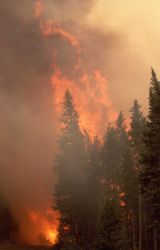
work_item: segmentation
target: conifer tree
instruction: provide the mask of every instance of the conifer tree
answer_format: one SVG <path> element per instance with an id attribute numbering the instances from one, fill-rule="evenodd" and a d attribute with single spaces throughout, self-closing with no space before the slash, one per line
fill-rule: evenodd
<path id="1" fill-rule="evenodd" d="M 139 157 L 140 152 L 142 149 L 142 144 L 143 146 L 142 137 L 143 133 L 145 124 L 145 118 L 143 114 L 140 109 L 141 109 L 141 104 L 140 106 L 137 100 L 135 100 L 132 107 L 130 111 L 131 115 L 131 122 L 130 124 L 131 128 L 129 134 L 131 138 L 131 141 L 132 147 L 134 151 L 134 156 L 135 156 L 138 164 L 139 161 L 140 160 L 136 158 L 140 158 Z"/>
<path id="2" fill-rule="evenodd" d="M 128 137 L 127 129 L 124 117 L 122 112 L 120 112 L 119 116 L 116 123 L 117 127 L 116 129 L 117 131 L 117 135 L 119 143 L 120 153 L 121 156 L 119 164 L 120 166 L 120 189 L 121 193 L 120 195 L 122 202 L 122 209 L 123 219 L 124 229 L 127 241 L 130 247 L 131 247 L 136 250 L 135 227 L 135 217 L 134 213 L 136 190 L 137 185 L 136 180 L 136 173 L 133 164 L 132 156 L 130 146 L 129 135 Z"/>
<path id="3" fill-rule="evenodd" d="M 130 111 L 131 115 L 130 131 L 129 132 L 132 155 L 134 166 L 135 172 L 136 170 L 135 183 L 135 187 L 137 187 L 137 190 L 135 190 L 134 199 L 134 208 L 135 228 L 139 229 L 134 231 L 139 232 L 139 233 L 135 235 L 136 242 L 137 241 L 139 241 L 139 250 L 143 249 L 142 248 L 142 231 L 144 231 L 144 212 L 142 217 L 142 205 L 143 207 L 143 212 L 144 210 L 144 206 L 142 203 L 142 198 L 140 190 L 139 179 L 140 172 L 141 168 L 141 166 L 139 162 L 140 158 L 140 153 L 142 150 L 143 145 L 142 138 L 144 128 L 145 124 L 145 119 L 142 112 L 140 111 L 141 107 L 138 102 L 139 101 L 135 100 L 132 107 Z M 143 230 L 142 227 L 142 221 L 143 223 Z M 143 243 L 144 241 L 144 235 L 143 237 Z"/>
<path id="4" fill-rule="evenodd" d="M 88 167 L 87 171 L 88 175 L 87 187 L 88 187 L 86 191 L 88 196 L 88 198 L 86 202 L 86 206 L 88 206 L 88 212 L 89 228 L 88 232 L 89 234 L 88 241 L 89 239 L 89 244 L 92 245 L 92 243 L 96 235 L 97 224 L 98 220 L 100 201 L 100 150 L 101 148 L 100 141 L 96 135 L 91 141 L 90 139 L 88 150 L 87 149 L 88 155 Z"/>
<path id="5" fill-rule="evenodd" d="M 61 214 L 59 236 L 61 240 L 64 244 L 68 244 L 69 249 L 69 245 L 73 244 L 75 249 L 75 244 L 79 245 L 81 246 L 85 241 L 87 226 L 88 222 L 87 219 L 87 215 L 88 211 L 86 207 L 86 203 L 87 177 L 86 171 L 87 163 L 87 156 L 84 141 L 84 137 L 79 127 L 78 118 L 78 114 L 75 108 L 72 97 L 68 89 L 65 94 L 63 105 L 63 111 L 61 121 L 61 129 L 60 134 L 58 139 L 59 149 L 59 153 L 56 158 L 55 165 L 55 172 L 57 176 L 57 183 L 55 187 L 55 208 L 59 210 Z"/>
<path id="6" fill-rule="evenodd" d="M 122 231 L 124 232 L 126 239 L 126 243 L 130 242 L 130 246 L 134 240 L 133 234 L 133 205 L 135 190 L 135 171 L 133 167 L 133 163 L 131 153 L 129 139 L 128 134 L 126 130 L 125 120 L 122 112 L 120 112 L 118 117 L 116 121 L 115 128 L 110 126 L 105 137 L 102 153 L 103 157 L 103 164 L 106 178 L 105 178 L 108 191 L 107 195 L 116 201 L 117 206 L 120 210 L 122 219 Z"/>
<path id="7" fill-rule="evenodd" d="M 108 129 L 104 138 L 104 142 L 102 148 L 102 179 L 103 189 L 105 189 L 104 196 L 105 196 L 116 199 L 116 200 L 119 199 L 118 193 L 120 176 L 119 162 L 120 160 L 119 145 L 118 143 L 116 129 L 112 126 L 109 125 Z M 104 204 L 106 202 L 105 198 L 104 200 Z"/>
<path id="8" fill-rule="evenodd" d="M 148 119 L 146 123 L 146 127 L 143 138 L 144 144 L 144 149 L 141 155 L 143 165 L 143 169 L 142 169 L 140 178 L 142 191 L 146 199 L 147 205 L 151 215 L 149 224 L 152 229 L 153 234 L 154 250 L 158 250 L 158 240 L 160 236 L 160 178 L 160 83 L 157 78 L 156 74 L 152 68 L 152 73 L 150 89 L 149 94 L 149 112 Z"/>
<path id="9" fill-rule="evenodd" d="M 94 249 L 97 250 L 122 250 L 124 249 L 123 246 L 124 245 L 123 238 L 121 230 L 121 216 L 119 212 L 119 209 L 117 209 L 117 205 L 114 200 L 109 200 L 109 198 L 106 202 L 106 203 L 102 212 L 98 228 L 98 232 L 96 240 L 95 239 L 95 244 Z"/>

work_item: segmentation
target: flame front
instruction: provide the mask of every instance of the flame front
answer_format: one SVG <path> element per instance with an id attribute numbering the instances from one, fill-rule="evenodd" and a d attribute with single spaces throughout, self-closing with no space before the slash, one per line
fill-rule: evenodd
<path id="1" fill-rule="evenodd" d="M 55 244 L 57 239 L 57 231 L 52 230 L 54 229 L 49 229 L 46 233 L 46 237 L 49 242 L 51 242 L 51 244 Z"/>
<path id="2" fill-rule="evenodd" d="M 80 116 L 80 126 L 82 130 L 86 128 L 91 137 L 97 135 L 102 136 L 106 127 L 108 122 L 112 121 L 116 118 L 117 114 L 114 110 L 113 105 L 108 93 L 108 83 L 107 81 L 99 69 L 92 69 L 88 67 L 84 67 L 85 62 L 83 60 L 83 56 L 84 52 L 79 43 L 77 38 L 61 27 L 60 23 L 54 22 L 51 20 L 41 22 L 40 26 L 41 26 L 44 37 L 50 42 L 49 47 L 52 54 L 52 62 L 53 74 L 51 78 L 51 82 L 53 87 L 54 95 L 54 107 L 58 116 L 61 112 L 61 107 L 65 90 L 68 89 L 71 91 L 75 104 Z M 70 67 L 70 74 L 65 74 L 61 68 L 58 62 L 57 58 L 60 52 L 56 49 L 52 43 L 52 38 L 57 37 L 65 43 L 70 46 L 71 54 L 73 49 L 76 58 L 74 62 Z M 66 66 L 67 68 L 67 61 Z"/>
<path id="3" fill-rule="evenodd" d="M 59 115 L 61 112 L 61 105 L 63 101 L 64 92 L 68 89 L 70 90 L 73 97 L 76 108 L 79 114 L 80 130 L 86 129 L 91 137 L 98 135 L 102 137 L 108 123 L 116 118 L 117 114 L 114 109 L 112 102 L 109 96 L 108 87 L 108 82 L 101 70 L 97 68 L 94 68 L 86 63 L 84 59 L 87 53 L 75 35 L 63 27 L 59 21 L 53 20 L 46 20 L 42 17 L 43 11 L 43 5 L 41 0 L 35 0 L 35 17 L 39 23 L 42 33 L 42 35 L 46 43 L 52 59 L 52 75 L 50 79 L 53 90 L 53 106 L 58 120 Z M 58 220 L 59 214 L 54 212 L 50 209 L 46 209 L 45 214 L 36 210 L 30 210 L 28 214 L 31 223 L 28 228 L 28 238 L 30 237 L 29 241 L 38 245 L 42 244 L 50 245 L 55 244 L 57 239 L 58 225 Z M 68 54 L 67 59 L 65 62 L 61 58 L 61 47 L 63 50 L 65 46 L 70 49 L 66 49 Z M 62 44 L 60 49 L 57 40 Z M 54 220 L 50 220 L 50 217 L 54 217 Z M 25 224 L 23 229 L 27 231 Z M 34 231 L 34 236 L 30 233 Z"/>
<path id="4" fill-rule="evenodd" d="M 33 227 L 34 227 L 35 240 L 34 244 L 37 245 L 52 245 L 56 243 L 58 233 L 58 224 L 59 226 L 58 220 L 59 214 L 58 212 L 54 212 L 50 209 L 47 209 L 46 213 L 45 214 L 38 211 L 33 210 L 29 211 L 29 216 L 32 226 Z"/>

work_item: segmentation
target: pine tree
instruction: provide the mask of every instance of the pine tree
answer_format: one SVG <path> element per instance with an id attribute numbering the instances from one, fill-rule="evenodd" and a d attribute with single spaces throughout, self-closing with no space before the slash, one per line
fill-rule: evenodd
<path id="1" fill-rule="evenodd" d="M 126 238 L 126 242 L 129 243 L 135 242 L 134 237 L 133 215 L 133 211 L 135 192 L 135 170 L 133 166 L 132 155 L 131 156 L 130 144 L 128 134 L 126 130 L 126 126 L 124 117 L 122 112 L 120 112 L 118 117 L 116 121 L 115 127 L 109 127 L 104 141 L 102 156 L 103 154 L 103 165 L 104 169 L 105 183 L 107 186 L 107 191 L 106 195 L 111 198 L 114 199 L 119 206 L 121 206 L 121 214 L 123 223 L 122 224 L 122 230 Z"/>
<path id="2" fill-rule="evenodd" d="M 76 245 L 84 249 L 88 249 L 93 233 L 95 222 L 95 212 L 91 212 L 96 210 L 96 204 L 95 193 L 92 192 L 96 190 L 94 186 L 97 181 L 94 171 L 92 155 L 94 146 L 91 144 L 91 150 L 89 153 L 86 143 L 86 137 L 80 130 L 78 119 L 78 114 L 75 108 L 72 97 L 68 89 L 65 94 L 63 106 L 63 111 L 61 121 L 61 131 L 58 139 L 59 149 L 59 153 L 56 158 L 55 167 L 55 172 L 57 176 L 57 183 L 55 187 L 55 209 L 59 210 L 61 215 L 59 231 L 59 242 L 67 246 L 68 248 L 73 246 L 74 250 Z"/>
<path id="3" fill-rule="evenodd" d="M 100 141 L 97 136 L 95 136 L 92 141 L 86 133 L 87 138 L 89 139 L 87 144 L 88 160 L 88 166 L 87 173 L 88 177 L 87 184 L 87 188 L 86 193 L 88 197 L 86 203 L 87 208 L 88 206 L 88 220 L 89 224 L 88 237 L 88 245 L 91 246 L 96 234 L 97 224 L 99 211 L 100 191 L 100 152 L 101 146 Z"/>
<path id="4" fill-rule="evenodd" d="M 129 136 L 128 135 L 124 117 L 122 112 L 120 112 L 119 116 L 116 123 L 117 127 L 117 134 L 118 138 L 121 157 L 119 164 L 120 166 L 120 186 L 122 205 L 123 219 L 124 229 L 129 246 L 133 248 L 134 249 L 136 249 L 135 230 L 135 217 L 134 212 L 136 191 L 137 184 L 136 181 L 136 174 L 133 163 L 131 151 L 130 146 Z"/>
<path id="5" fill-rule="evenodd" d="M 131 125 L 130 123 L 131 128 L 129 134 L 131 138 L 132 147 L 134 151 L 134 156 L 136 159 L 138 164 L 139 160 L 139 155 L 143 145 L 142 141 L 142 137 L 144 129 L 145 123 L 145 118 L 143 114 L 140 109 L 141 109 L 141 104 L 140 106 L 137 100 L 135 100 L 133 104 L 133 106 L 130 111 L 131 115 Z"/>
<path id="6" fill-rule="evenodd" d="M 156 74 L 152 68 L 152 75 L 150 88 L 149 95 L 149 113 L 143 140 L 144 142 L 144 149 L 141 155 L 142 159 L 143 167 L 140 178 L 141 183 L 142 191 L 146 199 L 147 205 L 151 214 L 150 223 L 150 227 L 152 227 L 153 235 L 154 246 L 154 250 L 158 250 L 158 239 L 160 232 L 159 233 L 160 227 L 160 83 L 157 78 Z"/>
<path id="7" fill-rule="evenodd" d="M 95 245 L 94 249 L 97 250 L 119 250 L 124 249 L 123 246 L 124 245 L 122 233 L 121 228 L 121 216 L 119 212 L 119 210 L 115 201 L 113 200 L 109 200 L 109 198 L 106 202 L 101 215 L 99 224 L 98 228 L 98 232 L 97 237 L 95 241 Z"/>
<path id="8" fill-rule="evenodd" d="M 119 145 L 116 130 L 114 127 L 109 125 L 108 129 L 104 138 L 104 142 L 102 148 L 102 169 L 101 173 L 102 177 L 101 176 L 102 182 L 102 188 L 105 190 L 104 195 L 106 198 L 106 194 L 109 198 L 119 199 L 118 191 L 119 189 L 120 171 L 119 164 L 120 158 Z M 104 197 L 104 199 L 104 204 L 106 201 Z"/>
<path id="9" fill-rule="evenodd" d="M 59 235 L 64 244 L 72 245 L 83 245 L 85 241 L 87 226 L 87 215 L 88 211 L 86 207 L 86 203 L 87 177 L 86 171 L 87 165 L 87 156 L 84 141 L 84 137 L 79 127 L 78 118 L 78 114 L 75 108 L 72 97 L 68 89 L 65 94 L 63 106 L 63 111 L 61 121 L 61 131 L 58 139 L 59 149 L 59 153 L 56 158 L 55 165 L 55 172 L 57 176 L 57 183 L 55 187 L 55 208 L 59 210 L 61 215 Z"/>
<path id="10" fill-rule="evenodd" d="M 140 190 L 139 179 L 140 172 L 141 168 L 141 166 L 139 162 L 140 158 L 140 153 L 142 150 L 143 146 L 142 137 L 145 124 L 145 119 L 142 112 L 140 111 L 141 107 L 136 99 L 133 104 L 133 106 L 130 111 L 131 113 L 131 119 L 129 135 L 130 137 L 130 141 L 132 153 L 133 163 L 134 161 L 134 167 L 136 171 L 135 182 L 135 186 L 137 187 L 137 191 L 135 193 L 134 201 L 134 205 L 135 231 L 140 233 L 138 234 L 140 235 L 136 234 L 135 237 L 136 242 L 139 241 L 139 250 L 143 249 L 142 248 L 142 220 L 143 222 L 143 232 L 144 230 L 144 212 L 142 217 L 142 198 Z M 143 207 L 143 212 L 144 210 L 144 205 Z M 143 241 L 144 243 L 144 238 Z"/>

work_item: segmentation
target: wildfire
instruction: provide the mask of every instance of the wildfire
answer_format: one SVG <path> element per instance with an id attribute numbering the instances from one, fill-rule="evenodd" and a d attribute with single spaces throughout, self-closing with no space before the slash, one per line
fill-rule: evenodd
<path id="1" fill-rule="evenodd" d="M 54 107 L 58 115 L 61 110 L 61 104 L 63 100 L 64 93 L 67 88 L 70 90 L 73 96 L 76 107 L 80 115 L 80 126 L 82 130 L 86 128 L 91 136 L 92 137 L 98 134 L 98 135 L 102 136 L 104 131 L 109 121 L 113 121 L 117 116 L 117 114 L 114 110 L 112 102 L 109 97 L 108 90 L 108 82 L 102 74 L 100 70 L 94 69 L 96 70 L 87 69 L 82 66 L 82 50 L 78 41 L 73 35 L 66 31 L 58 24 L 49 20 L 41 24 L 42 31 L 45 38 L 48 39 L 52 38 L 55 35 L 59 35 L 61 39 L 69 43 L 72 48 L 76 49 L 77 53 L 77 59 L 72 69 L 76 77 L 70 77 L 63 74 L 61 69 L 57 62 L 56 58 L 59 52 L 55 50 L 54 46 L 49 49 L 52 53 L 53 62 L 52 60 L 53 72 L 54 72 L 51 79 L 52 84 L 54 93 Z"/>
<path id="2" fill-rule="evenodd" d="M 29 213 L 30 220 L 34 228 L 36 239 L 37 239 L 35 243 L 37 245 L 52 245 L 56 243 L 58 231 L 58 220 L 59 214 L 58 212 L 56 213 L 49 209 L 47 209 L 47 211 L 45 214 L 38 211 L 31 210 Z"/>
<path id="3" fill-rule="evenodd" d="M 50 230 L 46 232 L 46 237 L 49 242 L 51 242 L 51 244 L 55 244 L 57 239 L 57 232 L 58 231 Z"/>
<path id="4" fill-rule="evenodd" d="M 108 93 L 108 82 L 99 69 L 91 69 L 83 66 L 83 51 L 78 40 L 74 35 L 67 31 L 62 27 L 60 23 L 50 20 L 46 21 L 41 21 L 40 25 L 45 39 L 52 41 L 53 38 L 58 36 L 63 42 L 69 44 L 72 52 L 72 49 L 77 56 L 74 65 L 71 66 L 70 70 L 74 76 L 67 75 L 63 73 L 61 67 L 58 63 L 57 56 L 58 58 L 59 51 L 50 41 L 49 45 L 49 49 L 52 54 L 52 60 L 53 74 L 51 78 L 51 82 L 53 87 L 54 95 L 53 101 L 54 105 L 57 115 L 61 114 L 61 104 L 63 101 L 64 92 L 68 89 L 70 90 L 80 116 L 80 126 L 82 130 L 86 128 L 91 137 L 97 135 L 102 136 L 107 126 L 107 123 L 113 121 L 117 117 L 117 113 L 114 110 L 113 105 Z"/>
<path id="5" fill-rule="evenodd" d="M 63 39 L 67 40 L 67 41 L 72 44 L 71 45 L 77 49 L 79 53 L 81 53 L 81 49 L 78 41 L 73 35 L 66 31 L 61 27 L 60 23 L 56 22 L 55 22 L 52 20 L 48 20 L 46 21 L 41 23 L 41 27 L 43 31 L 44 36 L 48 37 L 53 35 L 55 34 L 59 34 L 62 38 Z"/>
<path id="6" fill-rule="evenodd" d="M 91 137 L 97 135 L 102 136 L 109 121 L 113 121 L 117 116 L 117 114 L 114 110 L 113 105 L 108 92 L 108 82 L 100 70 L 91 68 L 85 64 L 83 55 L 84 51 L 79 41 L 75 35 L 70 33 L 70 32 L 62 27 L 60 23 L 54 20 L 45 20 L 41 18 L 43 10 L 42 0 L 36 0 L 35 2 L 34 15 L 36 19 L 37 17 L 41 28 L 43 37 L 49 42 L 47 47 L 51 53 L 53 73 L 51 78 L 51 82 L 53 89 L 54 96 L 53 100 L 54 108 L 58 117 L 61 112 L 61 105 L 63 101 L 64 92 L 68 89 L 71 91 L 75 104 L 80 116 L 80 126 L 82 130 L 86 128 Z M 32 231 L 29 227 L 28 232 L 34 231 L 34 236 L 30 237 L 30 242 L 37 244 L 37 245 L 42 244 L 50 245 L 55 244 L 57 239 L 58 225 L 58 218 L 59 214 L 54 212 L 50 209 L 46 209 L 45 214 L 39 211 L 32 210 L 28 212 L 31 223 L 33 226 Z M 58 48 L 55 48 L 52 39 L 57 37 L 69 46 L 75 53 L 74 62 L 69 70 L 73 73 L 65 74 L 62 69 L 57 59 L 59 52 Z M 67 67 L 67 60 L 66 65 Z"/>
<path id="7" fill-rule="evenodd" d="M 52 84 L 54 91 L 54 106 L 58 115 L 60 112 L 61 104 L 63 100 L 63 96 L 66 89 L 68 88 L 71 92 L 74 98 L 74 101 L 80 115 L 80 126 L 83 131 L 86 127 L 92 137 L 97 134 L 103 135 L 104 129 L 103 125 L 107 126 L 107 121 L 109 116 L 111 121 L 114 120 L 117 115 L 112 108 L 112 104 L 111 100 L 107 96 L 107 81 L 102 75 L 100 71 L 95 71 L 90 75 L 86 72 L 79 80 L 79 84 L 77 84 L 72 80 L 66 78 L 62 75 L 60 70 L 57 70 L 54 74 L 52 78 Z"/>

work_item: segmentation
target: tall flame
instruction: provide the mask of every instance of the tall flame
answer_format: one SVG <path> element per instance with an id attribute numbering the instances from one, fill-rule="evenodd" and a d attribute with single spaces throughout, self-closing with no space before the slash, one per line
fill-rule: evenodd
<path id="1" fill-rule="evenodd" d="M 71 91 L 75 104 L 80 116 L 80 126 L 82 130 L 86 128 L 92 138 L 96 134 L 102 136 L 106 127 L 108 122 L 113 120 L 117 117 L 117 113 L 114 110 L 113 105 L 108 93 L 108 83 L 107 81 L 99 69 L 91 69 L 83 67 L 83 49 L 81 49 L 80 45 L 76 37 L 71 34 L 67 31 L 62 28 L 59 23 L 54 22 L 51 20 L 47 20 L 49 21 L 41 22 L 41 27 L 45 38 L 49 39 L 57 35 L 63 40 L 69 43 L 71 47 L 77 51 L 77 59 L 73 68 L 75 76 L 73 77 L 63 74 L 61 69 L 56 60 L 56 55 L 60 52 L 55 50 L 54 46 L 50 45 L 50 52 L 51 50 L 53 61 L 52 59 L 53 74 L 51 80 L 53 88 L 54 94 L 54 106 L 57 114 L 59 114 L 65 90 L 68 89 Z"/>
<path id="2" fill-rule="evenodd" d="M 43 37 L 46 41 L 50 41 L 48 44 L 48 48 L 51 54 L 52 60 L 52 65 L 53 73 L 51 77 L 51 84 L 53 88 L 53 105 L 58 119 L 58 117 L 61 112 L 61 105 L 63 101 L 64 92 L 68 89 L 71 91 L 80 119 L 79 121 L 81 130 L 86 129 L 91 137 L 98 135 L 102 137 L 108 122 L 114 120 L 117 116 L 108 92 L 108 82 L 100 70 L 91 68 L 88 66 L 84 66 L 85 64 L 83 56 L 84 51 L 76 37 L 68 31 L 63 28 L 59 22 L 51 20 L 45 20 L 41 18 L 43 10 L 42 0 L 35 0 L 35 10 L 34 15 L 39 22 Z M 34 225 L 35 233 L 35 239 L 31 241 L 39 244 L 41 243 L 49 245 L 55 243 L 57 238 L 58 224 L 58 212 L 54 212 L 48 208 L 45 215 L 39 211 L 31 210 L 28 213 L 32 225 Z M 69 74 L 65 74 L 57 61 L 57 56 L 59 53 L 58 49 L 54 47 L 52 40 L 56 35 L 65 43 L 69 44 L 70 48 L 76 51 L 77 57 L 74 64 L 70 70 L 73 71 L 73 76 Z M 57 217 L 57 220 L 50 221 L 48 217 Z"/>
<path id="3" fill-rule="evenodd" d="M 34 210 L 32 210 L 28 211 L 28 228 L 25 221 L 24 224 L 24 228 L 22 233 L 28 232 L 25 240 L 28 243 L 35 245 L 52 245 L 56 243 L 57 237 L 58 226 L 59 224 L 58 222 L 59 214 L 58 212 L 54 212 L 50 209 L 46 209 L 45 213 L 40 211 Z"/>
<path id="4" fill-rule="evenodd" d="M 71 92 L 73 96 L 76 106 L 80 116 L 80 126 L 82 130 L 87 129 L 91 137 L 98 134 L 98 135 L 102 136 L 104 131 L 103 132 L 104 127 L 102 126 L 107 126 L 107 117 L 109 116 L 111 121 L 113 121 L 117 115 L 112 108 L 112 104 L 111 100 L 107 97 L 107 83 L 106 79 L 102 76 L 101 72 L 97 70 L 93 71 L 91 75 L 86 72 L 81 77 L 79 80 L 80 86 L 76 85 L 74 81 L 66 78 L 67 77 L 62 76 L 61 71 L 57 69 L 52 77 L 52 83 L 54 91 L 54 106 L 58 114 L 59 114 L 65 90 L 68 88 Z M 107 115 L 105 113 L 107 107 Z"/>

